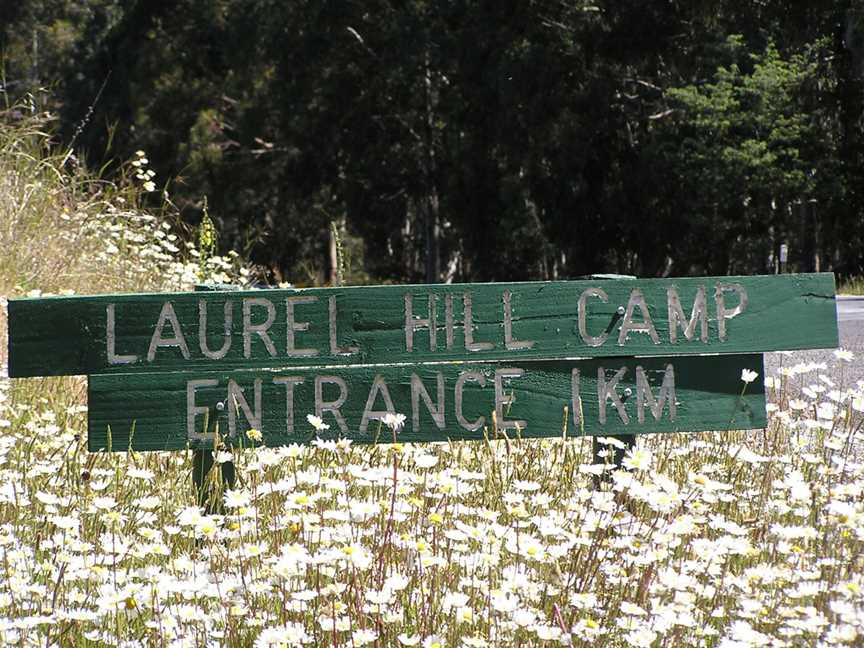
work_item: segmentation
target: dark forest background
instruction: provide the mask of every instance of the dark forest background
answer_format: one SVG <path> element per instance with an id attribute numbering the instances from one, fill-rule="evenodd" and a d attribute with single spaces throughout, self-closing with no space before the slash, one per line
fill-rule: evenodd
<path id="1" fill-rule="evenodd" d="M 139 149 L 146 151 L 158 188 L 149 196 L 160 203 L 165 188 L 187 223 L 199 222 L 205 202 L 220 232 L 220 247 L 244 250 L 278 280 L 328 282 L 333 266 L 331 222 L 342 232 L 352 282 L 556 279 L 606 271 L 648 276 L 775 272 L 782 243 L 789 247 L 789 269 L 861 274 L 864 244 L 864 3 L 856 1 L 690 0 L 381 1 L 181 0 L 5 0 L 0 3 L 0 52 L 3 64 L 2 101 L 58 114 L 57 139 L 91 167 L 113 173 Z"/>

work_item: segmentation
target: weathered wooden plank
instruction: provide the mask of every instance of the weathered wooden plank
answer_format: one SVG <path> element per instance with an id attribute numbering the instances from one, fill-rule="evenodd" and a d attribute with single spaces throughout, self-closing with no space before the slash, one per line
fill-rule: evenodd
<path id="1" fill-rule="evenodd" d="M 360 443 L 392 440 L 388 429 L 381 430 L 377 418 L 388 409 L 408 416 L 398 440 L 416 442 L 450 439 L 481 439 L 494 420 L 512 437 L 518 420 L 522 437 L 560 436 L 566 406 L 569 410 L 568 431 L 569 435 L 748 429 L 766 426 L 762 355 L 614 358 L 574 361 L 535 361 L 508 363 L 458 363 L 371 367 L 331 367 L 315 369 L 247 370 L 233 372 L 95 375 L 89 381 L 89 450 L 174 450 L 188 447 L 209 447 L 214 431 L 233 442 L 252 445 L 245 433 L 251 426 L 262 431 L 264 445 L 304 444 L 315 436 L 306 414 L 319 414 L 330 427 L 322 438 L 346 437 Z M 746 367 L 761 376 L 751 384 L 742 383 L 741 373 Z"/>
<path id="2" fill-rule="evenodd" d="M 95 373 L 129 373 L 182 370 L 209 371 L 247 368 L 458 361 L 515 361 L 558 358 L 760 352 L 775 350 L 836 347 L 838 342 L 832 273 L 775 276 L 577 281 L 417 286 L 381 286 L 321 289 L 127 295 L 10 300 L 9 307 L 9 370 L 11 377 Z"/>

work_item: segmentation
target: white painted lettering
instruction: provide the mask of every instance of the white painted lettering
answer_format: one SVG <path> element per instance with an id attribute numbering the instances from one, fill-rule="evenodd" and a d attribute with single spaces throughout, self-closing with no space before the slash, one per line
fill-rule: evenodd
<path id="1" fill-rule="evenodd" d="M 512 328 L 512 296 L 510 290 L 504 290 L 502 295 L 504 308 L 504 325 L 505 347 L 508 350 L 531 349 L 535 343 L 534 341 L 519 341 L 514 339 Z"/>
<path id="2" fill-rule="evenodd" d="M 107 319 L 106 332 L 106 351 L 108 363 L 114 365 L 127 364 L 131 364 L 138 361 L 138 355 L 122 355 L 116 354 L 115 312 L 115 304 L 112 303 L 107 305 L 106 310 Z"/>
<path id="3" fill-rule="evenodd" d="M 250 428 L 260 430 L 262 429 L 262 379 L 255 379 L 253 383 L 253 397 L 254 411 L 249 405 L 242 387 L 232 379 L 228 380 L 228 417 L 229 435 L 233 438 L 237 438 L 237 416 L 242 412 Z"/>
<path id="4" fill-rule="evenodd" d="M 636 367 L 637 415 L 639 423 L 645 423 L 644 409 L 646 402 L 656 422 L 661 418 L 664 404 L 668 403 L 669 417 L 670 421 L 675 421 L 677 417 L 674 368 L 672 364 L 668 364 L 665 369 L 658 399 L 654 398 L 646 372 L 640 365 Z"/>
<path id="5" fill-rule="evenodd" d="M 186 392 L 187 398 L 187 439 L 191 441 L 209 439 L 213 436 L 207 433 L 207 415 L 209 411 L 208 407 L 204 406 L 197 406 L 195 402 L 196 391 L 200 388 L 207 387 L 213 387 L 218 385 L 218 380 L 214 379 L 187 380 Z M 199 415 L 205 416 L 205 424 L 202 432 L 196 431 L 196 417 Z"/>
<path id="6" fill-rule="evenodd" d="M 198 301 L 199 319 L 199 347 L 203 355 L 208 358 L 217 360 L 225 357 L 229 350 L 231 345 L 231 331 L 233 323 L 233 304 L 230 300 L 225 302 L 223 319 L 224 325 L 224 340 L 221 348 L 217 351 L 211 351 L 208 346 L 207 337 L 207 300 L 201 299 Z"/>
<path id="7" fill-rule="evenodd" d="M 575 367 L 571 369 L 571 404 L 572 418 L 574 425 L 582 426 L 583 414 L 582 401 L 580 393 L 580 370 Z"/>
<path id="8" fill-rule="evenodd" d="M 607 401 L 611 399 L 613 405 L 617 411 L 620 418 L 624 425 L 629 424 L 629 418 L 622 402 L 616 391 L 616 387 L 627 371 L 627 367 L 621 367 L 615 374 L 612 379 L 607 382 L 606 375 L 604 367 L 599 367 L 597 385 L 599 405 L 599 420 L 601 424 L 605 424 L 607 419 L 606 412 Z"/>
<path id="9" fill-rule="evenodd" d="M 163 306 L 149 345 L 147 358 L 148 362 L 153 362 L 157 348 L 166 347 L 178 347 L 180 350 L 184 359 L 190 359 L 190 354 L 188 346 L 182 332 L 178 318 L 172 305 L 170 302 L 166 302 Z M 170 323 L 173 331 L 173 336 L 169 337 L 164 337 L 163 332 L 165 325 Z"/>
<path id="10" fill-rule="evenodd" d="M 437 394 L 437 404 L 433 404 L 430 396 L 421 378 L 415 373 L 411 373 L 412 423 L 414 432 L 420 432 L 420 419 L 419 402 L 421 398 L 436 425 L 439 429 L 443 429 L 446 423 L 445 418 L 445 412 L 444 379 L 443 372 L 436 372 Z"/>
<path id="11" fill-rule="evenodd" d="M 717 313 L 717 321 L 718 333 L 720 341 L 725 341 L 727 336 L 727 320 L 731 319 L 743 313 L 748 304 L 748 296 L 746 290 L 742 284 L 738 283 L 717 283 L 715 290 L 715 302 Z M 734 308 L 730 309 L 726 307 L 724 293 L 729 291 L 737 293 L 739 299 L 738 303 Z"/>
<path id="12" fill-rule="evenodd" d="M 501 368 L 495 370 L 494 379 L 496 418 L 498 428 L 503 430 L 516 428 L 518 432 L 527 429 L 527 422 L 524 420 L 511 420 L 505 419 L 505 414 L 504 407 L 509 408 L 516 400 L 515 393 L 505 394 L 503 385 L 504 379 L 510 379 L 520 377 L 524 374 L 524 370 L 520 368 Z"/>
<path id="13" fill-rule="evenodd" d="M 436 318 L 436 296 L 433 294 L 428 295 L 428 316 L 426 319 L 416 318 L 413 313 L 413 299 L 411 293 L 405 293 L 404 298 L 405 328 L 404 326 L 406 352 L 412 352 L 414 344 L 414 331 L 422 327 L 428 328 L 429 334 L 429 347 L 432 352 L 436 351 L 436 335 L 437 331 Z"/>
<path id="14" fill-rule="evenodd" d="M 694 338 L 697 322 L 700 326 L 700 340 L 705 344 L 708 340 L 708 315 L 706 301 L 706 290 L 703 285 L 697 288 L 689 322 L 685 317 L 677 290 L 673 285 L 667 288 L 667 304 L 670 342 L 674 344 L 677 340 L 677 329 L 681 327 L 685 337 L 689 342 Z"/>
<path id="15" fill-rule="evenodd" d="M 276 311 L 275 307 L 270 300 L 263 298 L 243 298 L 243 327 L 244 357 L 248 359 L 251 357 L 251 347 L 252 333 L 257 333 L 264 343 L 267 350 L 271 357 L 275 357 L 277 354 L 276 349 L 268 333 L 269 328 L 271 327 L 275 319 Z M 252 307 L 265 307 L 267 314 L 266 320 L 262 323 L 258 324 L 252 324 Z"/>
<path id="16" fill-rule="evenodd" d="M 346 383 L 342 378 L 334 375 L 315 376 L 314 391 L 316 416 L 323 419 L 323 415 L 326 411 L 332 413 L 342 433 L 347 434 L 349 430 L 346 422 L 340 410 L 348 395 L 348 391 Z M 323 395 L 323 388 L 324 384 L 334 384 L 338 386 L 339 390 L 339 395 L 335 400 L 325 401 Z"/>
<path id="17" fill-rule="evenodd" d="M 470 431 L 474 431 L 483 427 L 485 423 L 485 417 L 481 416 L 472 422 L 465 419 L 463 412 L 463 394 L 465 382 L 469 380 L 477 382 L 481 388 L 485 387 L 486 381 L 485 376 L 479 372 L 471 371 L 467 371 L 461 373 L 457 379 L 455 386 L 455 413 L 457 421 L 462 428 Z"/>
<path id="18" fill-rule="evenodd" d="M 359 348 L 354 346 L 340 347 L 337 342 L 337 314 L 338 316 L 336 296 L 330 296 L 328 308 L 329 316 L 329 330 L 330 352 L 333 355 L 350 355 L 358 352 Z"/>
<path id="19" fill-rule="evenodd" d="M 472 352 L 490 350 L 494 348 L 494 344 L 490 342 L 474 342 L 473 307 L 473 299 L 470 291 L 463 294 L 464 325 L 465 349 Z"/>
<path id="20" fill-rule="evenodd" d="M 318 349 L 312 348 L 296 348 L 296 333 L 308 330 L 310 325 L 309 322 L 302 322 L 296 321 L 295 310 L 295 305 L 315 303 L 319 299 L 314 296 L 292 296 L 286 298 L 286 355 L 290 357 L 306 357 L 318 355 Z"/>
<path id="21" fill-rule="evenodd" d="M 387 385 L 382 375 L 378 374 L 374 379 L 364 409 L 359 428 L 360 434 L 366 434 L 370 420 L 379 420 L 389 413 L 395 413 L 395 409 Z M 381 394 L 386 409 L 382 410 L 373 410 L 372 408 L 379 393 Z"/>
<path id="22" fill-rule="evenodd" d="M 295 386 L 304 383 L 304 378 L 297 376 L 288 376 L 286 377 L 277 377 L 273 378 L 273 384 L 281 384 L 285 385 L 286 391 L 286 430 L 288 435 L 293 435 L 295 431 L 294 406 L 294 390 Z"/>
<path id="23" fill-rule="evenodd" d="M 455 329 L 453 307 L 453 294 L 445 294 L 445 323 L 446 345 L 446 350 L 451 350 L 454 345 L 454 335 Z"/>
<path id="24" fill-rule="evenodd" d="M 588 297 L 597 297 L 604 303 L 608 303 L 608 295 L 600 288 L 591 287 L 583 291 L 578 300 L 578 326 L 580 335 L 582 339 L 588 346 L 597 347 L 605 343 L 609 334 L 605 332 L 598 336 L 593 336 L 588 333 L 587 328 L 587 321 L 588 317 L 587 306 L 587 301 Z"/>
<path id="25" fill-rule="evenodd" d="M 660 344 L 660 340 L 651 318 L 647 304 L 641 290 L 637 288 L 632 290 L 629 298 L 624 317 L 620 330 L 618 340 L 618 345 L 624 345 L 630 332 L 647 333 L 654 344 Z M 640 309 L 643 320 L 642 322 L 634 322 L 633 319 L 634 310 L 637 306 Z"/>

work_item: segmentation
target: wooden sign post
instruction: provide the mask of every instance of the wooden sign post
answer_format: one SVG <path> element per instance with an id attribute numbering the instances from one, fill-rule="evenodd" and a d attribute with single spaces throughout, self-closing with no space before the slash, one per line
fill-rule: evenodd
<path id="1" fill-rule="evenodd" d="M 313 413 L 330 426 L 328 434 L 364 443 L 390 440 L 390 435 L 379 436 L 379 422 L 386 412 L 402 412 L 408 419 L 398 438 L 410 442 L 481 438 L 492 429 L 524 437 L 560 436 L 565 418 L 570 436 L 760 428 L 766 424 L 761 352 L 838 346 L 832 273 L 775 276 L 361 287 L 14 299 L 9 302 L 9 376 L 88 374 L 90 451 L 159 450 L 212 447 L 217 437 L 227 444 L 254 444 L 246 432 L 257 429 L 265 446 L 307 442 L 316 434 L 305 418 Z M 758 373 L 755 382 L 742 384 L 742 369 Z"/>

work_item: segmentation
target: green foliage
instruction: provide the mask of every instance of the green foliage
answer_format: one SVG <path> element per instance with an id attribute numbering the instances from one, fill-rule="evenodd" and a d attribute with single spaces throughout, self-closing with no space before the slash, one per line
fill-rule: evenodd
<path id="1" fill-rule="evenodd" d="M 35 102 L 59 110 L 64 137 L 83 156 L 114 171 L 138 149 L 146 149 L 158 178 L 170 181 L 173 200 L 188 223 L 200 222 L 204 194 L 225 246 L 246 247 L 275 281 L 320 282 L 327 280 L 329 223 L 345 217 L 345 234 L 362 242 L 365 272 L 379 280 L 467 280 L 551 278 L 606 271 L 643 275 L 766 271 L 781 241 L 791 245 L 796 269 L 809 269 L 818 255 L 822 267 L 853 273 L 860 266 L 864 235 L 857 226 L 864 203 L 864 13 L 847 1 L 736 3 L 555 3 L 539 0 L 502 12 L 475 0 L 464 3 L 413 2 L 396 7 L 388 3 L 277 3 L 270 0 L 88 1 L 53 0 L 7 8 L 1 39 L 12 94 L 52 84 L 56 102 L 40 91 Z M 49 64 L 33 52 L 52 52 Z"/>
<path id="2" fill-rule="evenodd" d="M 839 286 L 837 292 L 842 295 L 864 295 L 864 277 L 857 276 L 859 277 L 852 277 L 842 282 Z"/>
<path id="3" fill-rule="evenodd" d="M 51 135 L 52 121 L 46 114 L 27 115 L 17 106 L 0 113 L 0 241 L 0 295 L 19 296 L 31 293 L 123 292 L 190 288 L 196 282 L 197 258 L 206 266 L 207 273 L 221 282 L 244 282 L 250 272 L 236 256 L 216 257 L 213 235 L 200 238 L 205 246 L 200 254 L 193 242 L 184 240 L 175 225 L 177 219 L 165 194 L 159 209 L 148 211 L 139 206 L 151 193 L 144 152 L 122 168 L 135 170 L 122 181 L 112 182 L 87 169 L 69 150 L 54 148 Z"/>
<path id="4" fill-rule="evenodd" d="M 700 238 L 707 236 L 721 243 L 707 251 L 715 272 L 743 272 L 764 269 L 766 260 L 783 240 L 799 251 L 803 243 L 798 240 L 801 216 L 796 205 L 816 196 L 820 178 L 827 174 L 831 151 L 818 122 L 820 115 L 808 112 L 808 89 L 816 83 L 818 50 L 784 59 L 770 41 L 764 51 L 743 56 L 740 37 L 731 37 L 727 43 L 732 62 L 717 68 L 709 82 L 668 89 L 666 95 L 674 116 L 661 124 L 654 135 L 656 148 L 665 164 L 663 170 L 678 180 L 676 200 L 693 218 L 692 234 Z"/>
<path id="5" fill-rule="evenodd" d="M 216 252 L 217 238 L 217 232 L 214 224 L 208 213 L 206 196 L 204 202 L 202 221 L 199 224 L 197 232 L 199 259 L 199 266 L 198 277 L 200 281 L 207 281 L 209 278 L 210 270 L 208 263 L 214 256 Z"/>

